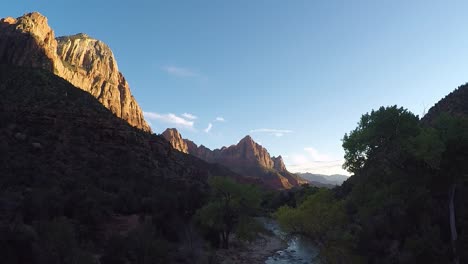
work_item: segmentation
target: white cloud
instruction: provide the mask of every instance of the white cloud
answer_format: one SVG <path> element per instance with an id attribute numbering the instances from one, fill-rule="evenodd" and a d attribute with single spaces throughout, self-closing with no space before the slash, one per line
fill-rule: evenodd
<path id="1" fill-rule="evenodd" d="M 321 174 L 329 175 L 334 174 L 340 174 L 349 175 L 349 173 L 342 168 L 342 164 L 344 163 L 344 159 L 338 159 L 334 158 L 327 154 L 323 153 L 314 148 L 310 147 L 305 147 L 302 153 L 295 153 L 290 155 L 284 156 L 285 162 L 288 169 L 292 172 L 305 172 Z"/>
<path id="2" fill-rule="evenodd" d="M 292 164 L 296 165 L 308 163 L 309 161 L 305 155 L 299 154 L 292 154 L 291 156 L 291 160 Z"/>
<path id="3" fill-rule="evenodd" d="M 225 122 L 225 119 L 222 117 L 216 117 L 215 121 L 220 122 Z"/>
<path id="4" fill-rule="evenodd" d="M 212 127 L 212 123 L 209 123 L 207 128 L 203 130 L 207 133 L 209 133 L 211 131 Z"/>
<path id="5" fill-rule="evenodd" d="M 319 153 L 319 151 L 314 148 L 310 147 L 307 147 L 303 149 L 309 154 L 310 158 L 312 158 L 313 161 L 331 161 L 332 159 L 329 155 L 321 153 Z"/>
<path id="6" fill-rule="evenodd" d="M 174 76 L 179 77 L 198 77 L 199 75 L 199 74 L 187 68 L 172 66 L 164 66 L 162 69 L 167 73 Z"/>
<path id="7" fill-rule="evenodd" d="M 274 129 L 264 128 L 260 128 L 262 129 L 258 129 L 250 130 L 250 133 L 266 133 L 270 135 L 273 135 L 277 137 L 281 137 L 285 134 L 292 133 L 294 132 L 292 130 Z"/>
<path id="8" fill-rule="evenodd" d="M 187 119 L 194 120 L 198 118 L 198 117 L 192 114 L 188 113 L 184 113 L 181 115 Z"/>
<path id="9" fill-rule="evenodd" d="M 194 124 L 194 121 L 178 116 L 172 113 L 165 114 L 161 114 L 153 112 L 143 112 L 144 115 L 146 119 L 160 121 L 166 123 L 171 124 L 177 127 L 189 128 L 193 128 Z"/>
<path id="10" fill-rule="evenodd" d="M 288 170 L 295 173 L 299 173 L 299 172 L 303 173 L 307 172 L 311 173 L 329 175 L 335 174 L 350 175 L 346 170 L 342 169 L 342 165 L 344 161 L 336 161 L 332 162 L 323 162 L 325 163 L 310 162 L 298 164 L 291 164 L 287 162 L 286 163 Z"/>

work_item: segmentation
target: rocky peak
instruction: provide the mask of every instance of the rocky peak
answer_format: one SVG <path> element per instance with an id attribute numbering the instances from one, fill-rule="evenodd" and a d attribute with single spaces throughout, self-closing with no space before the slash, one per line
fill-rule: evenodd
<path id="1" fill-rule="evenodd" d="M 272 157 L 273 162 L 274 164 L 273 168 L 278 171 L 280 172 L 284 172 L 287 171 L 286 167 L 283 160 L 282 156 L 281 155 L 277 157 Z"/>
<path id="2" fill-rule="evenodd" d="M 55 39 L 53 30 L 49 27 L 47 18 L 39 13 L 33 12 L 16 19 L 12 18 L 7 18 L 0 20 L 0 63 L 21 66 L 46 69 L 65 79 L 77 87 L 90 93 L 117 116 L 125 120 L 131 125 L 146 131 L 150 131 L 149 125 L 145 122 L 142 111 L 131 94 L 129 86 L 123 75 L 119 72 L 116 61 L 110 48 L 102 42 L 82 33 L 71 36 L 60 37 Z"/>
<path id="3" fill-rule="evenodd" d="M 206 161 L 223 164 L 231 168 L 243 167 L 273 169 L 274 165 L 274 162 L 271 158 L 267 150 L 257 143 L 248 135 L 238 142 L 238 144 L 227 147 L 223 147 L 220 149 L 211 150 L 202 145 L 198 146 L 194 143 L 192 141 L 186 140 L 185 141 L 188 146 L 188 153 L 198 157 Z"/>
<path id="4" fill-rule="evenodd" d="M 1 22 L 3 26 L 3 24 L 13 25 L 17 23 L 17 20 L 15 18 L 11 17 L 8 17 L 0 19 L 0 24 Z"/>
<path id="5" fill-rule="evenodd" d="M 254 165 L 258 165 L 262 167 L 269 168 L 273 168 L 273 162 L 267 150 L 257 143 L 248 135 L 240 140 L 238 144 L 234 146 L 229 147 L 225 150 L 235 155 L 239 155 L 242 158 L 248 163 L 252 163 Z"/>
<path id="6" fill-rule="evenodd" d="M 57 53 L 63 61 L 67 62 L 72 66 L 77 67 L 84 71 L 89 75 L 103 75 L 110 80 L 118 82 L 118 69 L 116 61 L 110 48 L 106 44 L 101 41 L 94 39 L 83 33 L 80 33 L 75 35 L 59 37 L 57 39 L 58 44 Z M 106 71 L 102 71 L 104 68 Z"/>
<path id="7" fill-rule="evenodd" d="M 54 37 L 54 33 L 47 23 L 47 18 L 36 12 L 27 14 L 16 19 L 11 17 L 8 17 L 0 20 L 0 63 L 4 64 L 8 64 L 38 68 L 42 68 L 56 73 L 56 68 L 60 68 L 61 63 L 57 64 L 57 57 L 56 52 L 57 44 Z"/>
<path id="8" fill-rule="evenodd" d="M 174 128 L 167 128 L 162 134 L 163 137 L 170 143 L 173 148 L 181 152 L 185 153 L 189 153 L 187 144 L 184 140 L 179 132 Z"/>
<path id="9" fill-rule="evenodd" d="M 51 44 L 54 38 L 54 33 L 48 24 L 48 21 L 46 17 L 37 12 L 33 12 L 24 15 L 16 19 L 8 17 L 1 21 L 15 26 L 15 30 L 24 33 L 28 33 L 34 35 L 38 39 L 43 41 L 47 44 Z"/>
<path id="10" fill-rule="evenodd" d="M 251 138 L 251 136 L 250 135 L 247 135 L 239 141 L 239 144 L 252 144 L 256 142 Z"/>
<path id="11" fill-rule="evenodd" d="M 269 188 L 279 189 L 290 188 L 294 186 L 298 186 L 306 182 L 302 179 L 288 172 L 281 156 L 271 158 L 266 149 L 257 143 L 249 136 L 243 138 L 235 145 L 218 149 L 212 150 L 202 145 L 199 146 L 190 140 L 184 139 L 176 129 L 168 129 L 161 134 L 165 138 L 169 141 L 173 148 L 192 155 L 210 163 L 218 163 L 236 172 L 250 180 L 257 179 L 259 183 Z"/>

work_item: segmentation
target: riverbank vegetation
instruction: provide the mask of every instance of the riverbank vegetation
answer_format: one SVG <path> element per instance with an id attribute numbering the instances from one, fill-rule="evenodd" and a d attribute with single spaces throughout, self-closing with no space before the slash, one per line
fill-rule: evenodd
<path id="1" fill-rule="evenodd" d="M 299 201 L 294 205 L 286 205 L 279 208 L 275 214 L 281 225 L 288 230 L 306 235 L 314 239 L 321 248 L 324 262 L 333 263 L 463 263 L 468 260 L 468 256 L 464 249 L 468 247 L 468 232 L 467 191 L 466 186 L 468 179 L 468 120 L 443 114 L 431 122 L 422 123 L 418 117 L 405 109 L 394 107 L 384 107 L 362 116 L 357 128 L 344 136 L 343 141 L 346 162 L 344 166 L 354 175 L 341 186 L 331 190 L 321 190 L 310 195 L 304 201 Z"/>
<path id="2" fill-rule="evenodd" d="M 209 184 L 211 188 L 211 195 L 207 203 L 196 212 L 195 219 L 206 239 L 216 248 L 221 247 L 227 249 L 229 245 L 230 236 L 234 233 L 240 240 L 251 241 L 256 238 L 257 233 L 261 231 L 261 225 L 254 218 L 259 212 L 261 200 L 261 194 L 258 188 L 252 185 L 246 185 L 240 184 L 229 178 L 217 177 L 209 178 Z"/>

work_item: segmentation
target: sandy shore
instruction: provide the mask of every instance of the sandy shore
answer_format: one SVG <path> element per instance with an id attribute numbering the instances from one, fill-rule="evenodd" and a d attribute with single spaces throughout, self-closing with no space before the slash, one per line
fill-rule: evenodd
<path id="1" fill-rule="evenodd" d="M 270 235 L 260 234 L 258 238 L 254 241 L 250 243 L 244 243 L 238 242 L 234 238 L 229 249 L 225 250 L 219 250 L 216 254 L 216 258 L 220 264 L 257 264 L 264 263 L 267 258 L 275 254 L 276 251 L 287 248 L 287 244 L 282 240 L 276 236 Z"/>

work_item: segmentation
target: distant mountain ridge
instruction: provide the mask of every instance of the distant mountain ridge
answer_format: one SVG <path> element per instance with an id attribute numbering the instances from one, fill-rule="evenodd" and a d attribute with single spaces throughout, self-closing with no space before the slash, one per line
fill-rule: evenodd
<path id="1" fill-rule="evenodd" d="M 46 17 L 37 12 L 33 12 L 17 18 L 8 17 L 0 20 L 0 64 L 12 65 L 44 69 L 65 79 L 75 86 L 89 93 L 99 100 L 102 104 L 118 117 L 128 122 L 129 124 L 145 131 L 150 131 L 150 127 L 144 119 L 142 111 L 132 95 L 128 83 L 118 68 L 117 63 L 111 50 L 106 44 L 85 34 L 80 34 L 55 38 L 54 31 L 50 28 Z"/>
<path id="2" fill-rule="evenodd" d="M 211 150 L 202 145 L 198 146 L 193 142 L 187 139 L 183 139 L 179 132 L 174 127 L 166 130 L 161 135 L 168 140 L 174 148 L 184 153 L 190 154 L 210 163 L 217 163 L 225 166 L 235 172 L 250 178 L 257 178 L 267 187 L 277 189 L 287 189 L 307 183 L 307 181 L 296 175 L 288 171 L 281 156 L 275 157 L 271 157 L 267 150 L 256 142 L 249 136 L 243 138 L 237 144 L 219 149 Z"/>
<path id="3" fill-rule="evenodd" d="M 318 174 L 308 173 L 297 173 L 300 177 L 312 183 L 320 183 L 325 185 L 332 186 L 340 185 L 349 178 L 348 176 L 344 175 L 337 174 L 329 175 Z"/>

